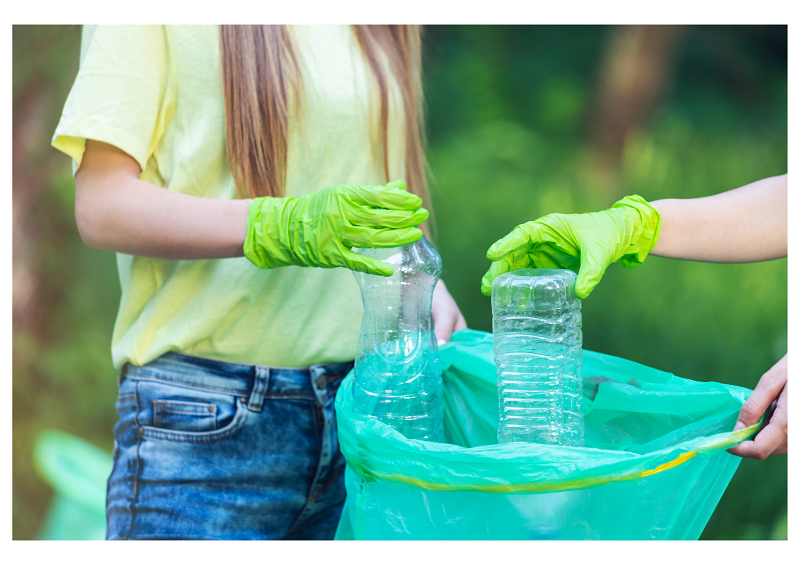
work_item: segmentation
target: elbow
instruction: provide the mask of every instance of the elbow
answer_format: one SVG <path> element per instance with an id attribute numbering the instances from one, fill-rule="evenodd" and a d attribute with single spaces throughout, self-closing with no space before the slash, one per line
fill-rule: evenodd
<path id="1" fill-rule="evenodd" d="M 98 249 L 105 249 L 102 236 L 102 230 L 100 218 L 101 213 L 94 199 L 87 197 L 87 189 L 79 174 L 76 180 L 75 207 L 75 217 L 77 229 L 84 244 L 91 248 Z"/>
<path id="2" fill-rule="evenodd" d="M 85 245 L 91 248 L 97 249 L 101 248 L 96 226 L 92 213 L 87 204 L 76 197 L 75 206 L 75 216 L 77 228 L 81 238 Z"/>
<path id="3" fill-rule="evenodd" d="M 118 229 L 116 220 L 119 216 L 120 208 L 125 202 L 125 195 L 130 192 L 124 190 L 125 183 L 131 179 L 138 179 L 140 170 L 137 162 L 126 154 L 110 145 L 87 139 L 85 152 L 75 177 L 75 216 L 77 229 L 83 242 L 90 248 L 116 251 L 124 240 Z"/>

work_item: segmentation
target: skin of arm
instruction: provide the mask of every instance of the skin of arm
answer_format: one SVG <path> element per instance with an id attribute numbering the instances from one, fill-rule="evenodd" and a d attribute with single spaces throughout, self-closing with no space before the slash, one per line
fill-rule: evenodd
<path id="1" fill-rule="evenodd" d="M 175 260 L 242 257 L 247 227 L 249 200 L 221 200 L 198 197 L 173 192 L 139 179 L 140 167 L 134 159 L 114 146 L 87 139 L 85 152 L 76 177 L 75 215 L 78 229 L 83 240 L 89 247 L 136 255 Z"/>
<path id="2" fill-rule="evenodd" d="M 787 228 L 788 222 L 788 174 L 764 179 L 733 190 L 711 196 L 694 199 L 668 199 L 651 202 L 652 206 L 661 214 L 661 231 L 659 239 L 651 254 L 663 257 L 699 261 L 725 263 L 754 262 L 786 257 L 788 246 Z"/>
<path id="3" fill-rule="evenodd" d="M 247 219 L 250 200 L 226 200 L 197 197 L 173 192 L 139 179 L 140 169 L 138 163 L 129 155 L 112 145 L 87 139 L 85 152 L 76 178 L 75 214 L 79 232 L 85 244 L 93 248 L 142 256 L 174 260 L 207 259 L 241 257 L 247 230 Z M 447 342 L 454 331 L 466 327 L 466 322 L 441 279 L 434 290 L 432 310 L 436 335 L 440 343 Z M 423 225 L 423 231 L 428 235 L 427 226 Z"/>

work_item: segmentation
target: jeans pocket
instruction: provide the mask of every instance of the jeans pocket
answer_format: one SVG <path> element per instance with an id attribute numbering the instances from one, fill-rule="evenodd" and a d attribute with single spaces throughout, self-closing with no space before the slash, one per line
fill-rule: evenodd
<path id="1" fill-rule="evenodd" d="M 216 404 L 171 400 L 153 400 L 153 419 L 154 427 L 175 431 L 205 432 L 215 430 L 217 426 L 217 408 Z"/>
<path id="2" fill-rule="evenodd" d="M 217 441 L 230 436 L 243 426 L 247 418 L 247 410 L 239 398 L 232 395 L 156 381 L 139 380 L 136 387 L 139 408 L 138 421 L 141 436 L 145 438 L 184 442 L 208 442 Z"/>

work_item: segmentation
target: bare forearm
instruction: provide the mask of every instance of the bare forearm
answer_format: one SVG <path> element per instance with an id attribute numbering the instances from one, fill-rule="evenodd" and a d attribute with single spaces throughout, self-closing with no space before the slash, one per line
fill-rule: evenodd
<path id="1" fill-rule="evenodd" d="M 221 258 L 241 256 L 246 230 L 249 200 L 214 200 L 175 193 L 138 179 L 120 176 L 107 178 L 93 186 L 80 186 L 81 178 L 76 182 L 79 186 L 76 198 L 76 217 L 83 240 L 91 247 L 137 255 L 168 259 L 190 259 Z"/>
<path id="2" fill-rule="evenodd" d="M 659 256 L 700 261 L 730 263 L 760 261 L 787 256 L 787 211 L 788 175 L 764 179 L 730 191 L 708 197 L 682 200 L 670 199 L 655 201 L 650 204 L 661 213 L 661 235 L 651 254 Z"/>
<path id="3" fill-rule="evenodd" d="M 84 242 L 91 247 L 136 255 L 168 259 L 204 259 L 242 256 L 247 223 L 249 200 L 222 200 L 202 198 L 173 192 L 139 179 L 139 167 L 135 160 L 114 146 L 87 139 L 85 154 L 76 177 L 76 191 L 75 208 L 77 225 Z"/>

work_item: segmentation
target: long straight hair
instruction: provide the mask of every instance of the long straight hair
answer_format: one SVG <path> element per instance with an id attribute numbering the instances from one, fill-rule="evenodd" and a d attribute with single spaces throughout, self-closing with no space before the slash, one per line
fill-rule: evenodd
<path id="1" fill-rule="evenodd" d="M 221 26 L 221 54 L 226 117 L 227 153 L 240 196 L 281 196 L 285 194 L 287 164 L 290 99 L 296 104 L 296 112 L 301 112 L 302 77 L 296 51 L 286 26 Z M 379 124 L 382 143 L 382 168 L 385 182 L 390 182 L 388 149 L 389 95 L 389 71 L 393 76 L 401 92 L 405 135 L 405 180 L 409 191 L 423 198 L 426 206 L 430 208 L 424 149 L 424 123 L 421 78 L 421 26 L 382 26 L 353 26 L 354 34 L 377 85 L 380 117 Z"/>

